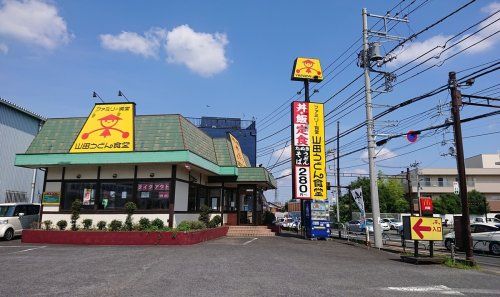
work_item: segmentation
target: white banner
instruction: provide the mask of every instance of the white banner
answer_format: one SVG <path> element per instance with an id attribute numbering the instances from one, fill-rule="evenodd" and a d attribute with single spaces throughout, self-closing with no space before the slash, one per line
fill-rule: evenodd
<path id="1" fill-rule="evenodd" d="M 359 188 L 351 190 L 351 195 L 352 193 L 353 198 L 356 203 L 362 214 L 364 217 L 365 211 L 364 201 L 363 199 L 362 188 Z"/>

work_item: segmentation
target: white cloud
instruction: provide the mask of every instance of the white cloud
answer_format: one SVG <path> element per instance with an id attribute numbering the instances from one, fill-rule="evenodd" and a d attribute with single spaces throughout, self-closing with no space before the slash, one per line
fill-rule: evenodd
<path id="1" fill-rule="evenodd" d="M 67 44 L 73 36 L 68 31 L 66 21 L 59 15 L 57 7 L 49 3 L 39 0 L 4 0 L 0 9 L 0 35 L 22 41 L 22 42 L 34 44 L 49 49 L 53 49 L 60 45 Z"/>
<path id="2" fill-rule="evenodd" d="M 278 150 L 274 152 L 273 151 L 273 156 L 275 159 L 280 158 L 280 160 L 282 160 L 287 159 L 291 157 L 291 145 L 289 145 L 284 148 Z M 281 159 L 280 157 L 281 155 Z"/>
<path id="3" fill-rule="evenodd" d="M 157 28 L 153 28 L 146 32 L 142 36 L 134 32 L 130 32 L 122 31 L 119 35 L 104 34 L 100 35 L 101 43 L 102 47 L 110 50 L 119 51 L 128 51 L 134 54 L 142 55 L 147 58 L 150 57 L 158 57 L 158 53 L 163 39 L 166 37 L 166 33 L 163 29 Z"/>
<path id="4" fill-rule="evenodd" d="M 228 67 L 228 60 L 225 55 L 225 46 L 229 43 L 226 34 L 217 33 L 213 34 L 207 33 L 195 32 L 187 25 L 181 25 L 168 32 L 166 45 L 167 59 L 168 63 L 184 64 L 192 71 L 204 77 L 209 77 L 222 71 Z"/>
<path id="5" fill-rule="evenodd" d="M 483 30 L 473 35 L 465 34 L 451 39 L 454 35 L 447 35 L 439 34 L 422 41 L 415 41 L 404 47 L 395 53 L 396 59 L 389 64 L 395 66 L 402 65 L 419 57 L 428 51 L 430 52 L 420 58 L 419 61 L 424 61 L 431 57 L 435 57 L 426 62 L 428 64 L 434 64 L 438 61 L 443 59 L 459 51 L 466 49 L 464 53 L 471 54 L 475 54 L 492 48 L 500 39 L 499 34 L 488 37 L 490 35 L 496 32 L 500 31 L 500 22 L 495 22 L 495 17 L 482 22 L 476 27 L 469 30 L 471 32 L 475 32 L 483 28 Z M 494 2 L 489 5 L 481 9 L 481 11 L 490 15 L 494 14 L 500 7 L 500 2 Z M 449 50 L 443 51 L 449 46 L 460 41 L 462 41 Z M 481 42 L 481 40 L 487 37 L 489 38 Z M 481 43 L 473 45 L 476 41 Z M 470 46 L 472 48 L 465 49 Z M 493 22 L 495 23 L 488 25 Z"/>
<path id="6" fill-rule="evenodd" d="M 368 170 L 364 169 L 358 168 L 357 169 L 353 169 L 352 171 L 353 173 L 362 174 L 368 174 Z"/>
<path id="7" fill-rule="evenodd" d="M 377 161 L 381 161 L 387 159 L 397 156 L 397 154 L 386 148 L 381 148 L 380 150 L 376 150 L 375 152 L 376 158 Z M 368 152 L 366 149 L 360 156 L 363 162 L 368 163 Z"/>
<path id="8" fill-rule="evenodd" d="M 8 52 L 8 46 L 6 44 L 2 43 L 0 43 L 0 53 L 5 54 L 9 53 Z"/>

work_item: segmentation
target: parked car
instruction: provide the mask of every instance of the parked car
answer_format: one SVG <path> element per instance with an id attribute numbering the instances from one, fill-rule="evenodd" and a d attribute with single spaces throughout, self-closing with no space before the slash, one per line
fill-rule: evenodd
<path id="1" fill-rule="evenodd" d="M 373 219 L 369 218 L 370 219 L 366 219 L 366 222 L 367 228 L 369 232 L 373 232 Z M 389 224 L 381 220 L 379 222 L 381 226 L 382 231 L 386 231 L 390 230 L 390 228 Z"/>
<path id="2" fill-rule="evenodd" d="M 384 218 L 380 221 L 387 223 L 389 226 L 391 231 L 392 230 L 398 230 L 401 225 L 402 227 L 402 222 L 397 220 L 393 218 Z"/>
<path id="3" fill-rule="evenodd" d="M 473 248 L 474 250 L 491 252 L 496 255 L 500 255 L 500 223 L 475 223 L 471 225 L 471 235 L 473 243 Z M 449 250 L 451 250 L 451 244 L 455 242 L 455 232 L 453 231 L 444 236 L 445 242 L 445 247 Z"/>
<path id="4" fill-rule="evenodd" d="M 361 222 L 358 220 L 352 220 L 354 221 L 349 221 L 346 226 L 348 231 L 355 232 L 361 232 Z"/>
<path id="5" fill-rule="evenodd" d="M 29 229 L 32 227 L 33 223 L 39 220 L 40 204 L 22 203 L 6 203 L 4 204 L 0 204 L 0 237 L 7 241 L 12 239 L 16 236 L 21 235 L 23 229 Z"/>

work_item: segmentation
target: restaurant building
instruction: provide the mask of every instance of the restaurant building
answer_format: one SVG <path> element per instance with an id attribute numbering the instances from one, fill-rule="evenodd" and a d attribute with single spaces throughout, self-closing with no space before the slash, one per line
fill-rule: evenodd
<path id="1" fill-rule="evenodd" d="M 276 180 L 264 167 L 251 167 L 247 156 L 243 154 L 236 138 L 229 133 L 222 137 L 212 138 L 184 117 L 177 114 L 135 115 L 135 103 L 95 104 L 89 118 L 54 118 L 48 119 L 25 153 L 16 155 L 16 166 L 28 168 L 42 168 L 46 171 L 43 188 L 43 220 L 57 221 L 61 219 L 69 220 L 72 201 L 79 199 L 83 204 L 81 218 L 91 218 L 95 222 L 102 220 L 125 219 L 124 204 L 130 201 L 135 202 L 137 206 L 135 221 L 141 217 L 160 218 L 171 227 L 184 220 L 197 220 L 202 206 L 206 205 L 212 209 L 213 213 L 221 215 L 225 225 L 261 224 L 264 201 L 263 191 L 276 188 Z"/>

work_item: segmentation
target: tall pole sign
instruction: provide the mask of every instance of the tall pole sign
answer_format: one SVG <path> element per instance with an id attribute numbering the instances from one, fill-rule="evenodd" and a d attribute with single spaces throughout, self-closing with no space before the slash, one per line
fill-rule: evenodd
<path id="1" fill-rule="evenodd" d="M 305 102 L 294 101 L 291 105 L 291 126 L 292 148 L 292 164 L 293 198 L 300 199 L 327 200 L 326 166 L 325 133 L 324 124 L 324 108 L 322 103 L 317 103 L 309 102 L 309 81 L 320 82 L 323 78 L 320 63 L 318 59 L 304 58 L 296 58 L 292 75 L 292 80 L 300 81 L 304 81 L 305 95 Z"/>

